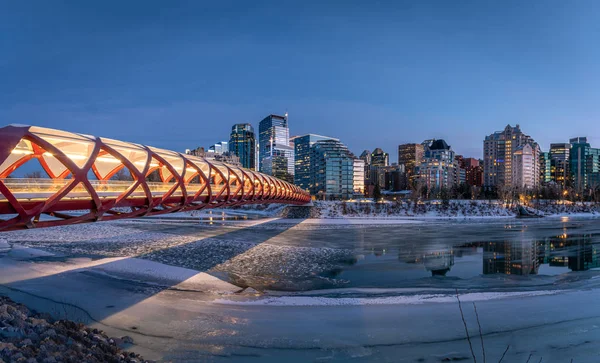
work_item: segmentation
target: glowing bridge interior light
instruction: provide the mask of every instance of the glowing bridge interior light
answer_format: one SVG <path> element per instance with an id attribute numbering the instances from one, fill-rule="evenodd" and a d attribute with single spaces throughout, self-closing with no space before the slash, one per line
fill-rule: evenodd
<path id="1" fill-rule="evenodd" d="M 310 202 L 310 196 L 297 186 L 264 174 L 202 158 L 130 143 L 32 126 L 18 126 L 0 127 L 0 231 L 110 220 L 226 206 L 269 203 L 304 204 Z M 25 174 L 32 171 L 27 165 L 32 159 L 42 174 L 41 178 L 22 178 Z"/>

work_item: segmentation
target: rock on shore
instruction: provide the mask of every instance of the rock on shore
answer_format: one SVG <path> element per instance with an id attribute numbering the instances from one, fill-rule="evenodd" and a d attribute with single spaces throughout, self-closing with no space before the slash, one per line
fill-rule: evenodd
<path id="1" fill-rule="evenodd" d="M 38 314 L 30 310 L 22 304 L 18 304 L 6 297 L 0 296 L 0 363 L 16 362 L 37 363 L 72 362 L 131 362 L 148 362 L 136 354 L 124 351 L 120 348 L 134 342 L 130 337 L 112 338 L 107 337 L 103 332 L 96 329 L 91 329 L 82 324 L 66 320 L 53 320 L 48 314 Z"/>

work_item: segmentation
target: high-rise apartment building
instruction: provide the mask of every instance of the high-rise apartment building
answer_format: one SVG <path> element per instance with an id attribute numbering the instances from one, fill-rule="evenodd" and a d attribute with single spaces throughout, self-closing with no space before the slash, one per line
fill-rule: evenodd
<path id="1" fill-rule="evenodd" d="M 354 190 L 354 197 L 360 197 L 364 196 L 365 192 L 365 165 L 364 160 L 356 158 L 354 160 L 353 176 Z"/>
<path id="2" fill-rule="evenodd" d="M 596 148 L 592 148 L 585 137 L 570 138 L 571 151 L 570 149 L 570 170 L 573 180 L 573 187 L 579 192 L 581 192 L 588 188 L 595 188 L 600 186 L 600 149 Z"/>
<path id="3" fill-rule="evenodd" d="M 439 190 L 443 188 L 449 188 L 456 184 L 458 179 L 457 175 L 459 167 L 458 163 L 455 159 L 455 153 L 445 141 L 440 139 L 434 141 L 429 144 L 425 144 L 423 159 L 418 169 L 419 173 L 419 180 L 425 184 L 429 190 Z"/>
<path id="4" fill-rule="evenodd" d="M 416 169 L 420 164 L 423 157 L 424 151 L 424 146 L 421 144 L 410 143 L 408 144 L 403 144 L 398 146 L 398 165 L 404 165 L 407 175 L 409 178 L 415 175 Z"/>
<path id="5" fill-rule="evenodd" d="M 371 151 L 369 150 L 364 150 L 361 154 L 359 158 L 364 161 L 364 176 L 365 180 L 364 182 L 365 186 L 365 190 L 368 190 L 371 185 Z"/>
<path id="6" fill-rule="evenodd" d="M 390 166 L 389 165 L 389 154 L 385 152 L 381 149 L 380 148 L 376 148 L 371 154 L 371 166 L 380 167 Z"/>
<path id="7" fill-rule="evenodd" d="M 541 185 L 548 183 L 552 181 L 552 175 L 551 162 L 550 153 L 548 152 L 542 152 L 541 151 L 539 161 L 540 159 L 540 181 Z"/>
<path id="8" fill-rule="evenodd" d="M 237 124 L 233 125 L 229 142 L 229 151 L 238 157 L 242 166 L 247 169 L 256 170 L 255 159 L 256 161 L 256 140 L 253 127 L 247 123 L 242 124 Z"/>
<path id="9" fill-rule="evenodd" d="M 354 178 L 355 158 L 345 145 L 338 141 L 334 140 L 323 140 L 315 143 L 311 146 L 310 169 L 311 184 L 310 193 L 320 199 L 348 199 L 354 197 L 354 188 L 355 182 Z"/>
<path id="10" fill-rule="evenodd" d="M 470 186 L 474 186 L 481 187 L 483 184 L 483 169 L 481 161 L 475 158 L 464 158 L 459 161 L 460 168 L 464 170 L 465 176 L 465 183 Z"/>
<path id="11" fill-rule="evenodd" d="M 531 189 L 537 187 L 539 184 L 539 153 L 536 152 L 531 144 L 525 144 L 518 147 L 513 154 L 512 165 L 512 171 L 511 186 L 522 189 Z"/>
<path id="12" fill-rule="evenodd" d="M 295 162 L 294 183 L 303 189 L 309 191 L 310 189 L 310 166 L 311 148 L 316 142 L 326 140 L 332 140 L 339 141 L 338 139 L 320 135 L 310 134 L 299 136 L 294 137 L 294 156 Z"/>
<path id="13" fill-rule="evenodd" d="M 571 144 L 567 143 L 551 143 L 549 153 L 551 164 L 551 181 L 553 181 L 563 189 L 570 185 L 570 154 Z"/>
<path id="14" fill-rule="evenodd" d="M 516 151 L 526 144 L 530 145 L 532 149 L 532 156 L 536 164 L 536 168 L 539 172 L 539 156 L 540 152 L 538 144 L 529 136 L 522 132 L 518 124 L 514 127 L 507 125 L 503 131 L 499 131 L 485 137 L 484 144 L 484 187 L 500 187 L 500 186 L 513 187 L 513 160 Z"/>
<path id="15" fill-rule="evenodd" d="M 285 116 L 274 115 L 270 115 L 263 119 L 259 124 L 259 163 L 260 171 L 287 181 L 293 182 L 293 178 L 295 165 L 294 160 L 294 150 L 290 147 L 289 142 L 288 116 L 286 112 Z"/>

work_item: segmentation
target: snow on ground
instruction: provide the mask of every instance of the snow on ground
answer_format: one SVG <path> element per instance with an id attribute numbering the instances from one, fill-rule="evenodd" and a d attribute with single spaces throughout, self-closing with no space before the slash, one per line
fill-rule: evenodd
<path id="1" fill-rule="evenodd" d="M 213 271 L 219 271 L 227 273 L 232 281 L 239 286 L 250 286 L 262 289 L 287 290 L 307 290 L 326 287 L 343 286 L 346 282 L 328 276 L 345 264 L 355 263 L 355 257 L 353 251 L 345 249 L 283 246 L 266 244 L 260 244 L 234 257 L 215 267 Z"/>
<path id="2" fill-rule="evenodd" d="M 505 206 L 501 201 L 467 200 L 451 200 L 446 204 L 436 200 L 421 202 L 404 200 L 396 202 L 386 202 L 376 203 L 369 201 L 356 202 L 330 201 L 314 201 L 314 207 L 319 218 L 326 219 L 342 218 L 346 219 L 357 218 L 370 218 L 382 220 L 416 218 L 422 219 L 435 218 L 472 218 L 495 217 L 513 217 L 517 215 L 516 207 Z M 539 213 L 548 216 L 556 216 L 571 215 L 600 216 L 600 206 L 589 203 L 581 203 L 575 204 L 552 201 L 542 201 L 533 205 L 532 209 L 537 209 Z"/>
<path id="3" fill-rule="evenodd" d="M 94 223 L 34 230 L 8 232 L 3 235 L 12 242 L 11 256 L 19 259 L 45 257 L 56 259 L 71 257 L 87 257 L 100 258 L 115 257 L 128 258 L 124 266 L 137 259 L 153 261 L 148 273 L 162 264 L 200 272 L 208 271 L 241 287 L 251 286 L 262 289 L 303 290 L 336 285 L 339 281 L 328 277 L 330 273 L 355 257 L 350 250 L 330 248 L 311 248 L 300 246 L 277 245 L 270 239 L 297 227 L 292 222 L 283 224 L 269 218 L 253 221 L 247 221 L 225 226 L 189 223 L 147 222 L 143 221 Z M 124 274 L 141 275 L 138 268 L 135 274 L 125 271 Z M 29 251 L 39 251 L 36 255 L 29 254 Z M 299 287 L 297 281 L 303 281 Z"/>
<path id="4" fill-rule="evenodd" d="M 217 299 L 213 302 L 217 304 L 234 305 L 258 305 L 281 306 L 349 306 L 372 305 L 406 305 L 430 303 L 448 303 L 457 302 L 456 295 L 438 294 L 426 294 L 424 295 L 392 296 L 388 297 L 362 298 L 334 298 L 315 296 L 291 296 L 271 297 L 247 300 Z M 489 292 L 461 294 L 460 299 L 462 303 L 512 298 L 518 298 L 520 299 L 528 297 L 558 294 L 557 290 L 542 290 L 540 291 L 516 292 Z"/>

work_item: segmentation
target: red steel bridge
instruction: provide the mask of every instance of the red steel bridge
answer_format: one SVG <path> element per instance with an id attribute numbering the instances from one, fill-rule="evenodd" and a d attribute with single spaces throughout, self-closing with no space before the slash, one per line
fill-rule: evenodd
<path id="1" fill-rule="evenodd" d="M 309 194 L 292 184 L 261 173 L 203 158 L 132 143 L 32 126 L 13 125 L 0 128 L 0 231 L 139 217 L 169 213 L 248 204 L 281 203 L 301 205 L 310 202 Z"/>

